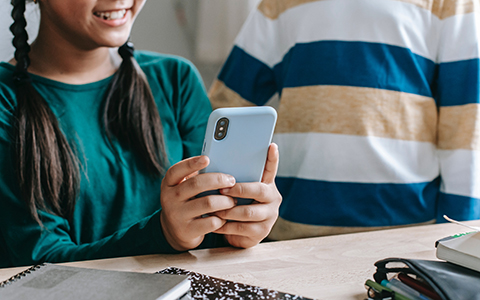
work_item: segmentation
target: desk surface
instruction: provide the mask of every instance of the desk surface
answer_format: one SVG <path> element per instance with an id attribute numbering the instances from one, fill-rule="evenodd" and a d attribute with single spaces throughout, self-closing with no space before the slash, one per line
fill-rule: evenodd
<path id="1" fill-rule="evenodd" d="M 366 291 L 363 285 L 366 279 L 371 279 L 375 271 L 374 262 L 383 258 L 392 257 L 427 259 L 436 259 L 434 244 L 436 240 L 456 233 L 470 231 L 456 224 L 436 224 L 369 232 L 276 242 L 264 243 L 248 249 L 223 248 L 191 251 L 176 255 L 152 255 L 67 263 L 66 265 L 102 269 L 135 271 L 152 273 L 171 266 L 206 274 L 212 276 L 318 299 L 365 299 Z M 0 281 L 7 279 L 26 268 L 0 269 Z M 465 222 L 473 226 L 480 226 L 480 221 Z"/>

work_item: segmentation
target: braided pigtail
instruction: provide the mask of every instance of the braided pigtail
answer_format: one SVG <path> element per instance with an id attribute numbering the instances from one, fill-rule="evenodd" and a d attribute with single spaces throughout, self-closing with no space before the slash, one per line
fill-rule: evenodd
<path id="1" fill-rule="evenodd" d="M 158 110 L 144 73 L 140 68 L 133 56 L 133 44 L 128 42 L 119 48 L 119 53 L 123 60 L 111 83 L 105 99 L 105 106 L 103 118 L 104 125 L 107 135 L 110 140 L 114 137 L 119 141 L 122 146 L 133 151 L 136 157 L 140 158 L 146 171 L 150 174 L 160 176 L 165 173 L 166 165 L 166 153 L 164 144 L 162 127 Z"/>
<path id="2" fill-rule="evenodd" d="M 72 218 L 78 186 L 79 171 L 77 159 L 60 128 L 56 117 L 46 102 L 33 87 L 28 70 L 30 62 L 28 54 L 30 50 L 26 28 L 25 12 L 26 0 L 12 0 L 12 17 L 14 21 L 10 28 L 14 36 L 13 43 L 15 50 L 16 67 L 13 76 L 16 87 L 17 105 L 14 113 L 15 117 L 14 135 L 15 141 L 14 155 L 21 194 L 29 209 L 32 216 L 38 223 L 42 224 L 38 214 L 38 209 L 52 212 L 63 217 Z"/>

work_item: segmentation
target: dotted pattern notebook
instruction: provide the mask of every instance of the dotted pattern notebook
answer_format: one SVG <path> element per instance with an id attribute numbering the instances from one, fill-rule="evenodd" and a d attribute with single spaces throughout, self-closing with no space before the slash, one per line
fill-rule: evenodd
<path id="1" fill-rule="evenodd" d="M 181 269 L 173 267 L 170 267 L 158 272 L 160 274 L 170 274 L 187 275 L 191 281 L 191 286 L 190 297 L 193 299 L 228 300 L 245 299 L 259 299 L 264 300 L 281 299 L 302 300 L 306 300 L 310 299 L 301 296 L 280 292 L 275 290 L 267 289 L 231 281 L 213 277 L 206 275 Z"/>

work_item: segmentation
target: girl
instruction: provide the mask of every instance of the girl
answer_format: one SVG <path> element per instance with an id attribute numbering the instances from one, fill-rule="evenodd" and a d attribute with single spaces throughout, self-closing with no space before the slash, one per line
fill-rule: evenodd
<path id="1" fill-rule="evenodd" d="M 10 30 L 14 33 L 15 58 L 0 65 L 0 267 L 156 253 L 174 253 L 198 247 L 209 247 L 229 244 L 238 247 L 251 247 L 266 237 L 276 219 L 281 198 L 274 183 L 278 161 L 277 145 L 271 144 L 262 182 L 236 184 L 234 178 L 226 174 L 198 174 L 210 161 L 204 156 L 190 157 L 200 153 L 206 122 L 211 108 L 198 74 L 191 64 L 177 57 L 135 51 L 127 41 L 134 20 L 146 0 L 38 0 L 41 18 L 38 36 L 31 46 L 27 42 L 24 13 L 27 0 L 13 0 L 13 23 Z M 259 203 L 246 206 L 235 206 L 235 197 L 254 198 Z M 193 198 L 200 192 L 220 188 L 222 195 Z M 118 53 L 110 51 L 119 46 Z"/>

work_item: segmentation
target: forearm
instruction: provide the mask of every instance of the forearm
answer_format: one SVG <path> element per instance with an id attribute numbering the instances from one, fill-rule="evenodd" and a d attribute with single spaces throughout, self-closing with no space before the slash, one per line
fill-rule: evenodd
<path id="1" fill-rule="evenodd" d="M 97 241 L 80 244 L 76 243 L 71 239 L 65 226 L 59 217 L 53 216 L 46 217 L 45 227 L 41 228 L 38 224 L 31 223 L 19 230 L 15 223 L 2 231 L 7 243 L 7 249 L 13 265 L 28 265 L 46 262 L 62 262 L 105 258 L 157 253 L 178 253 L 166 241 L 160 224 L 159 211 L 143 219 L 127 228 L 119 230 L 113 234 Z"/>

